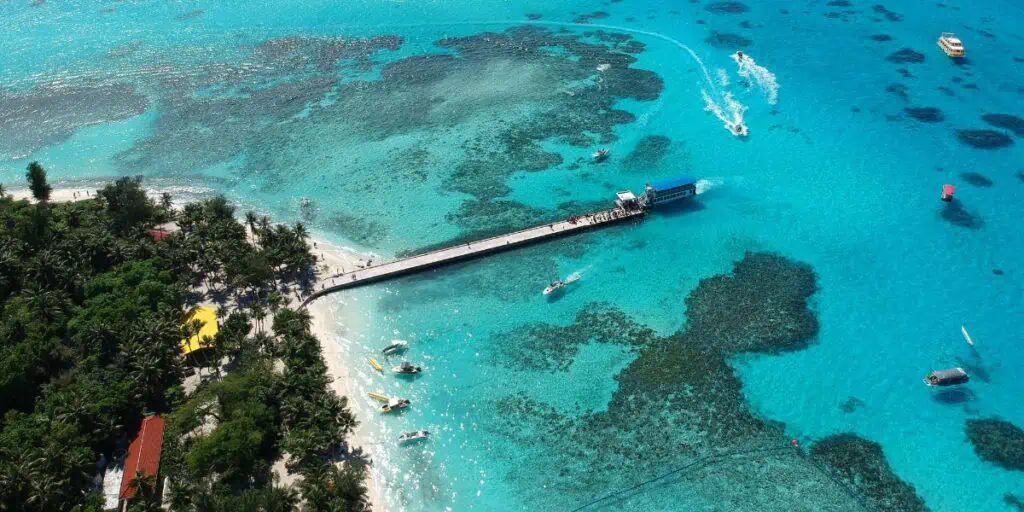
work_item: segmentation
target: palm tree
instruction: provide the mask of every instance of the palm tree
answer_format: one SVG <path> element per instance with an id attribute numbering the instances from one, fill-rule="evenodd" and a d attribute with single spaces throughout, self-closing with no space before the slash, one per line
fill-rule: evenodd
<path id="1" fill-rule="evenodd" d="M 255 230 L 258 218 L 255 212 L 251 211 L 247 211 L 245 215 L 245 225 L 248 227 L 250 235 L 255 239 Z"/>
<path id="2" fill-rule="evenodd" d="M 1 183 L 0 186 L 0 199 L 2 199 L 6 194 L 6 192 L 4 187 Z"/>
<path id="3" fill-rule="evenodd" d="M 33 161 L 28 165 L 26 175 L 28 182 L 34 198 L 38 201 L 43 202 L 47 202 L 52 191 L 52 187 L 46 183 L 46 172 L 39 162 Z"/>
<path id="4" fill-rule="evenodd" d="M 163 208 L 169 212 L 171 211 L 173 204 L 173 200 L 172 195 L 168 192 L 163 192 L 161 195 L 160 203 Z"/>

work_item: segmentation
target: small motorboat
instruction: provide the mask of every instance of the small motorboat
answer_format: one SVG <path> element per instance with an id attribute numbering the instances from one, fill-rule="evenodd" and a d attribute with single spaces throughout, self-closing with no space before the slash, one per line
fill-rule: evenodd
<path id="1" fill-rule="evenodd" d="M 965 55 L 965 50 L 961 41 L 954 33 L 947 32 L 943 32 L 940 36 L 937 42 L 938 45 L 946 55 L 952 58 L 963 58 Z"/>
<path id="2" fill-rule="evenodd" d="M 401 364 L 393 367 L 392 371 L 397 374 L 403 374 L 414 375 L 420 373 L 423 369 L 419 366 L 415 366 L 408 362 L 402 362 Z"/>
<path id="3" fill-rule="evenodd" d="M 748 135 L 749 131 L 745 124 L 743 122 L 734 124 L 730 128 L 731 132 L 736 136 L 741 137 L 745 137 Z"/>
<path id="4" fill-rule="evenodd" d="M 420 430 L 422 431 L 409 432 L 401 434 L 398 438 L 399 443 L 405 443 L 409 442 L 428 438 L 430 436 L 430 432 L 425 430 Z"/>
<path id="5" fill-rule="evenodd" d="M 952 202 L 955 191 L 955 187 L 950 184 L 944 184 L 942 188 L 942 193 L 941 191 L 940 199 L 945 202 Z"/>
<path id="6" fill-rule="evenodd" d="M 744 60 L 748 58 L 742 51 L 738 51 L 731 55 L 732 59 L 738 64 L 742 63 Z"/>
<path id="7" fill-rule="evenodd" d="M 969 382 L 969 375 L 961 368 L 958 367 L 949 369 L 934 371 L 927 375 L 923 380 L 926 385 L 934 387 L 942 387 L 963 384 Z"/>
<path id="8" fill-rule="evenodd" d="M 392 344 L 389 345 L 381 351 L 386 355 L 392 355 L 403 352 L 408 348 L 408 342 L 401 340 L 393 340 Z"/>
<path id="9" fill-rule="evenodd" d="M 543 295 L 547 296 L 562 288 L 579 280 L 580 276 L 577 272 L 568 277 L 564 280 L 557 280 L 553 282 L 542 291 Z"/>
<path id="10" fill-rule="evenodd" d="M 598 163 L 605 161 L 608 157 L 610 153 L 609 149 L 602 148 L 592 154 L 593 162 Z"/>
<path id="11" fill-rule="evenodd" d="M 597 65 L 596 70 L 600 72 L 604 72 L 609 70 L 611 68 L 611 64 L 607 63 L 602 63 Z"/>
<path id="12" fill-rule="evenodd" d="M 397 410 L 403 409 L 408 407 L 411 403 L 408 399 L 403 399 L 391 398 L 388 402 L 383 405 L 381 409 L 383 413 L 388 413 Z"/>

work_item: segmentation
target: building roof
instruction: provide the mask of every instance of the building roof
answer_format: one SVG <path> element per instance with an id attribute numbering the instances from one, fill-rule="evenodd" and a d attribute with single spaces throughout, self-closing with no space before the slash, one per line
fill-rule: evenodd
<path id="1" fill-rule="evenodd" d="M 186 340 L 181 341 L 182 352 L 186 355 L 203 348 L 201 341 L 204 337 L 214 337 L 219 330 L 216 319 L 216 308 L 199 306 L 192 309 L 184 318 L 183 325 L 194 320 L 199 320 L 202 324 L 198 333 Z"/>
<path id="2" fill-rule="evenodd" d="M 131 499 L 135 497 L 136 491 L 135 487 L 130 484 L 140 471 L 144 476 L 156 476 L 158 472 L 165 424 L 163 418 L 157 414 L 144 418 L 136 436 L 131 442 L 128 448 L 124 463 L 124 471 L 119 495 L 121 499 Z"/>
<path id="3" fill-rule="evenodd" d="M 165 239 L 171 235 L 166 231 L 158 229 L 148 229 L 148 234 L 154 242 L 159 242 Z"/>
<path id="4" fill-rule="evenodd" d="M 617 199 L 624 201 L 631 201 L 636 199 L 636 196 L 630 191 L 621 191 L 616 193 Z"/>
<path id="5" fill-rule="evenodd" d="M 650 186 L 657 191 L 668 190 L 684 186 L 693 185 L 695 184 L 695 179 L 688 176 L 679 176 L 677 177 L 653 181 Z"/>

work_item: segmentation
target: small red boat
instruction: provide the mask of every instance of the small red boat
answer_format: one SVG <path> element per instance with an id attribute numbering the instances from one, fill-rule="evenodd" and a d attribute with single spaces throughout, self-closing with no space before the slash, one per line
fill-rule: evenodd
<path id="1" fill-rule="evenodd" d="M 954 186 L 950 184 L 944 184 L 942 188 L 941 200 L 948 202 L 952 201 L 955 190 Z"/>

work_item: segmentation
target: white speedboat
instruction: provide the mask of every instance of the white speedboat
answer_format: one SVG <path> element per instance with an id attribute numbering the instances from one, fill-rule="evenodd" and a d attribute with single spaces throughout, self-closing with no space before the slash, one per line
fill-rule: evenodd
<path id="1" fill-rule="evenodd" d="M 399 353 L 405 351 L 408 347 L 408 342 L 401 340 L 393 340 L 393 342 L 382 350 L 383 354 L 387 355 L 391 355 Z"/>
<path id="2" fill-rule="evenodd" d="M 593 162 L 598 163 L 605 161 L 608 157 L 611 152 L 607 149 L 602 148 L 592 154 Z"/>
<path id="3" fill-rule="evenodd" d="M 431 432 L 424 430 L 420 430 L 422 431 L 409 432 L 401 434 L 398 438 L 399 442 L 404 443 L 422 439 L 428 438 Z"/>
<path id="4" fill-rule="evenodd" d="M 407 374 L 412 375 L 420 373 L 423 369 L 419 366 L 415 366 L 408 362 L 402 362 L 401 364 L 393 367 L 392 371 L 397 374 Z"/>
<path id="5" fill-rule="evenodd" d="M 742 51 L 738 51 L 736 52 L 730 56 L 737 64 L 742 64 L 744 60 L 749 59 L 749 57 L 745 55 Z"/>
<path id="6" fill-rule="evenodd" d="M 549 295 L 569 284 L 571 284 L 579 280 L 580 276 L 577 272 L 568 277 L 564 280 L 557 280 L 553 282 L 542 291 L 543 295 Z"/>

